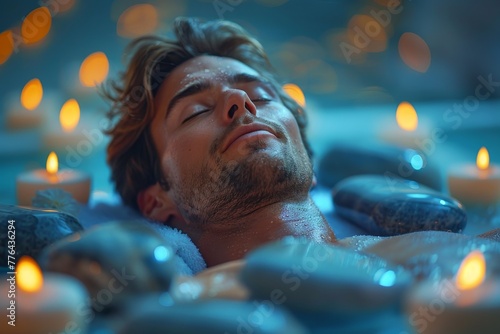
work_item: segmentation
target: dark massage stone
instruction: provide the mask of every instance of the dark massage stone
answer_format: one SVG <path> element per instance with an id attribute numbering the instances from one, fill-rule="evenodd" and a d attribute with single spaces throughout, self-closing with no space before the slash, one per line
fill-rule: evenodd
<path id="1" fill-rule="evenodd" d="M 159 291 L 168 291 L 175 273 L 174 253 L 163 237 L 150 227 L 141 222 L 132 221 L 117 221 L 96 225 L 89 229 L 59 241 L 46 248 L 39 258 L 42 268 L 51 271 L 63 273 L 79 279 L 86 287 L 93 301 L 92 307 L 98 312 L 115 307 L 119 307 L 120 303 L 138 294 Z"/>
<path id="2" fill-rule="evenodd" d="M 264 334 L 303 334 L 310 333 L 287 312 L 278 306 L 271 303 L 262 303 L 255 301 L 208 300 L 191 303 L 165 306 L 158 304 L 158 297 L 156 301 L 152 300 L 146 301 L 145 305 L 135 303 L 133 312 L 117 331 L 118 334 L 134 334 L 138 333 L 159 334 L 167 333 L 176 334 L 201 334 L 243 333 Z"/>
<path id="3" fill-rule="evenodd" d="M 389 178 L 377 175 L 361 175 L 348 178 L 338 183 L 332 191 L 335 213 L 357 225 L 373 235 L 388 236 L 397 235 L 412 232 L 430 230 L 458 232 L 462 232 L 466 225 L 467 219 L 466 213 L 459 202 L 454 199 L 415 182 L 398 178 Z"/>
<path id="4" fill-rule="evenodd" d="M 406 290 L 414 279 L 402 266 L 392 264 L 377 256 L 361 253 L 339 245 L 317 243 L 303 239 L 288 237 L 281 240 L 267 244 L 249 253 L 246 258 L 246 264 L 241 271 L 241 280 L 247 287 L 252 298 L 283 306 L 292 311 L 300 320 L 312 318 L 318 320 L 328 318 L 331 324 L 338 324 L 346 321 L 346 319 L 361 318 L 389 310 L 399 309 Z"/>
<path id="5" fill-rule="evenodd" d="M 345 178 L 352 176 L 365 174 L 380 175 L 391 177 L 398 177 L 415 181 L 436 190 L 443 190 L 444 182 L 442 177 L 440 171 L 426 160 L 425 155 L 414 149 L 406 148 L 395 146 L 371 143 L 369 146 L 346 144 L 338 144 L 333 147 L 323 156 L 319 162 L 317 174 L 318 180 L 320 184 L 330 188 L 334 187 L 337 183 Z"/>
<path id="6" fill-rule="evenodd" d="M 76 218 L 68 214 L 52 210 L 44 210 L 21 207 L 9 205 L 0 205 L 0 266 L 8 266 L 8 256 L 15 250 L 15 261 L 11 260 L 16 263 L 22 255 L 26 255 L 31 257 L 37 259 L 43 248 L 73 233 L 83 229 L 81 225 Z"/>

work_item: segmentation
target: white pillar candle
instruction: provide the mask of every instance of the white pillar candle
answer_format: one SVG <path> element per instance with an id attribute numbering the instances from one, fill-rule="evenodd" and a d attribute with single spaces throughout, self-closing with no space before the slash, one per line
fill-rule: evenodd
<path id="1" fill-rule="evenodd" d="M 26 83 L 19 97 L 16 93 L 15 99 L 9 102 L 7 106 L 8 109 L 6 117 L 6 128 L 13 130 L 40 127 L 43 121 L 43 115 L 42 108 L 40 105 L 43 95 L 43 88 L 39 79 L 35 78 Z"/>
<path id="2" fill-rule="evenodd" d="M 59 121 L 52 120 L 50 126 L 43 135 L 43 145 L 47 148 L 55 148 L 64 147 L 68 145 L 75 146 L 84 141 L 86 139 L 78 126 L 80 121 L 80 106 L 76 99 L 69 99 L 62 105 L 59 115 Z M 55 126 L 56 122 L 58 126 Z"/>
<path id="3" fill-rule="evenodd" d="M 14 130 L 30 128 L 35 128 L 41 125 L 43 121 L 43 115 L 40 109 L 32 110 L 26 110 L 19 106 L 15 105 L 10 107 L 6 117 L 6 127 L 9 129 Z"/>
<path id="4" fill-rule="evenodd" d="M 445 333 L 462 334 L 478 333 L 485 334 L 495 334 L 500 333 L 500 279 L 492 277 L 486 277 L 486 270 L 484 257 L 480 251 L 473 251 L 464 260 L 457 275 L 456 280 L 428 281 L 419 284 L 409 293 L 407 308 L 410 323 L 418 333 L 429 334 L 441 334 Z"/>
<path id="5" fill-rule="evenodd" d="M 85 145 L 88 141 L 81 131 L 80 129 L 76 129 L 72 132 L 65 132 L 61 130 L 54 129 L 50 131 L 43 134 L 42 143 L 42 147 L 49 149 L 64 148 L 68 146 L 73 147 L 80 147 L 81 145 Z"/>
<path id="6" fill-rule="evenodd" d="M 24 206 L 31 206 L 32 200 L 35 196 L 37 191 L 46 189 L 55 188 L 61 189 L 71 194 L 74 199 L 81 203 L 87 203 L 90 195 L 90 187 L 91 183 L 90 176 L 84 172 L 68 169 L 58 171 L 57 162 L 57 157 L 53 151 L 47 160 L 47 169 L 39 169 L 23 173 L 18 176 L 16 181 L 17 197 L 18 204 Z M 56 165 L 55 170 L 51 170 L 50 163 L 54 156 L 56 160 Z"/>
<path id="7" fill-rule="evenodd" d="M 2 311 L 2 319 L 0 326 L 0 333 L 24 334 L 29 333 L 33 334 L 62 333 L 83 333 L 93 316 L 92 312 L 89 306 L 89 298 L 85 288 L 79 281 L 68 276 L 48 273 L 42 276 L 41 271 L 33 260 L 28 257 L 22 257 L 16 267 L 12 265 L 11 272 L 7 272 L 7 276 L 0 284 L 0 303 Z"/>
<path id="8" fill-rule="evenodd" d="M 478 154 L 476 165 L 472 164 L 467 164 L 455 166 L 450 169 L 448 175 L 448 186 L 450 195 L 460 201 L 467 206 L 468 204 L 477 205 L 490 205 L 500 201 L 500 168 L 489 163 L 489 156 L 486 149 L 482 148 Z"/>
<path id="9" fill-rule="evenodd" d="M 378 138 L 384 142 L 393 144 L 402 147 L 417 149 L 424 152 L 428 149 L 429 143 L 432 140 L 439 134 L 429 131 L 429 124 L 425 124 L 420 120 L 414 107 L 408 102 L 404 101 L 399 104 L 396 111 L 396 122 L 392 121 L 395 119 L 385 120 L 379 125 Z"/>

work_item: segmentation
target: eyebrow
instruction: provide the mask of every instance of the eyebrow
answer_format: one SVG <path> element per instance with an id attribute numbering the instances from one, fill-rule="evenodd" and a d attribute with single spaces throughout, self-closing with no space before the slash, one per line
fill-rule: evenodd
<path id="1" fill-rule="evenodd" d="M 185 98 L 189 96 L 197 94 L 211 88 L 213 85 L 212 81 L 206 80 L 192 83 L 177 92 L 171 100 L 167 108 L 165 119 L 171 112 L 171 111 L 180 100 Z M 265 84 L 269 84 L 268 81 L 260 77 L 251 74 L 245 73 L 238 73 L 233 75 L 228 78 L 228 83 L 231 84 L 243 83 L 256 82 L 260 82 Z"/>

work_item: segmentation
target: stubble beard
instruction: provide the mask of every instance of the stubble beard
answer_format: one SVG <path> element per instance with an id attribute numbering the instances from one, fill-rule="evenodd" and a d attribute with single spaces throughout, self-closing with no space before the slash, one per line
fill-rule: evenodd
<path id="1" fill-rule="evenodd" d="M 179 197 L 177 201 L 183 215 L 186 219 L 200 227 L 236 223 L 240 217 L 245 216 L 263 206 L 281 201 L 292 200 L 308 194 L 312 180 L 312 168 L 311 163 L 306 153 L 293 153 L 285 149 L 281 150 L 280 154 L 271 155 L 264 153 L 265 144 L 257 141 L 245 147 L 248 151 L 246 157 L 238 161 L 234 160 L 226 162 L 219 156 L 204 165 L 200 172 L 183 182 L 177 190 Z"/>

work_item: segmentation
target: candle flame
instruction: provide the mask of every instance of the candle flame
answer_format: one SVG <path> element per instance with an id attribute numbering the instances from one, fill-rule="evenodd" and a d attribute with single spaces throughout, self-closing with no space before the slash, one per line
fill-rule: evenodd
<path id="1" fill-rule="evenodd" d="M 300 87 L 294 84 L 290 83 L 286 84 L 282 87 L 285 92 L 302 107 L 305 107 L 306 103 L 305 97 L 303 92 Z"/>
<path id="2" fill-rule="evenodd" d="M 47 172 L 51 175 L 55 175 L 57 173 L 58 169 L 58 158 L 55 152 L 53 150 L 49 155 L 46 162 L 46 168 Z"/>
<path id="3" fill-rule="evenodd" d="M 78 124 L 80 117 L 80 108 L 78 102 L 74 99 L 70 99 L 65 102 L 61 109 L 60 114 L 60 123 L 62 127 L 65 132 L 71 132 Z"/>
<path id="4" fill-rule="evenodd" d="M 26 83 L 22 91 L 20 99 L 23 107 L 29 110 L 33 110 L 37 108 L 41 101 L 43 96 L 43 88 L 41 83 L 39 79 L 35 78 Z"/>
<path id="5" fill-rule="evenodd" d="M 418 116 L 416 111 L 414 107 L 408 102 L 404 101 L 399 104 L 397 108 L 396 115 L 396 120 L 399 127 L 404 130 L 409 131 L 413 131 L 417 128 L 418 124 Z"/>
<path id="6" fill-rule="evenodd" d="M 16 266 L 17 278 L 16 282 L 19 288 L 27 292 L 35 292 L 41 289 L 43 285 L 43 278 L 42 273 L 38 265 L 31 257 L 27 256 L 22 256 Z"/>
<path id="7" fill-rule="evenodd" d="M 469 290 L 474 288 L 480 285 L 484 281 L 486 270 L 486 264 L 484 256 L 482 252 L 476 250 L 471 252 L 462 262 L 457 274 L 456 281 L 456 286 L 461 290 Z"/>
<path id="8" fill-rule="evenodd" d="M 488 169 L 489 165 L 489 154 L 487 149 L 483 146 L 479 151 L 477 155 L 476 163 L 478 168 L 481 170 L 485 170 Z"/>

